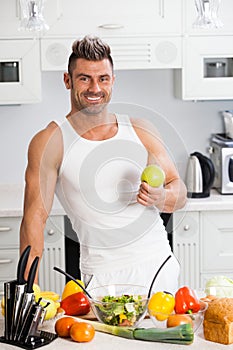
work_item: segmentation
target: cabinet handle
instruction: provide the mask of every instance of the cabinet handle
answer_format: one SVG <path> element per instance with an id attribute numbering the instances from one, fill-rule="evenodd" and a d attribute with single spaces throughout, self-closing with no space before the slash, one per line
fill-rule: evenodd
<path id="1" fill-rule="evenodd" d="M 124 28 L 124 25 L 120 24 L 115 23 L 117 24 L 111 23 L 113 24 L 109 23 L 111 24 L 103 24 L 98 26 L 98 28 L 105 29 L 120 29 Z"/>
<path id="2" fill-rule="evenodd" d="M 47 231 L 48 235 L 54 235 L 55 231 L 56 230 L 50 229 Z"/>
<path id="3" fill-rule="evenodd" d="M 165 16 L 165 2 L 164 4 L 165 0 L 159 0 L 159 14 L 161 18 L 164 18 Z"/>
<path id="4" fill-rule="evenodd" d="M 10 259 L 0 259 L 0 264 L 7 264 L 12 262 L 12 260 Z"/>
<path id="5" fill-rule="evenodd" d="M 0 232 L 7 232 L 11 230 L 11 228 L 9 227 L 0 227 Z"/>
<path id="6" fill-rule="evenodd" d="M 184 227 L 184 231 L 188 231 L 190 228 L 190 227 L 187 223 Z"/>

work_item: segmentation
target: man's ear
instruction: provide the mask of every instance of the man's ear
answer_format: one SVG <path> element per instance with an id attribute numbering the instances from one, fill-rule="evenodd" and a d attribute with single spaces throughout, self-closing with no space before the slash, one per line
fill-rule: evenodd
<path id="1" fill-rule="evenodd" d="M 64 78 L 63 78 L 66 88 L 67 89 L 71 89 L 71 78 L 69 73 L 64 73 Z"/>

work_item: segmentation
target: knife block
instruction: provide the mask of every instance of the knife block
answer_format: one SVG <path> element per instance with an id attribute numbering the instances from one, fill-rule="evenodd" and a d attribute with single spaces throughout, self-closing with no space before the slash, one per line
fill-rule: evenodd
<path id="1" fill-rule="evenodd" d="M 26 349 L 35 349 L 47 345 L 57 338 L 57 334 L 52 333 L 40 330 L 37 329 L 39 322 L 32 323 L 35 319 L 37 309 L 40 308 L 39 304 L 33 301 L 32 305 L 27 314 L 26 321 L 21 325 L 25 328 L 25 332 L 17 333 L 17 337 L 19 335 L 20 340 L 14 340 L 10 339 L 14 336 L 12 329 L 15 331 L 13 324 L 13 313 L 15 298 L 15 292 L 17 281 L 13 280 L 4 283 L 5 316 L 5 321 L 4 336 L 0 336 L 0 343 L 4 343 Z M 30 331 L 32 330 L 31 325 L 34 325 L 32 334 Z M 22 309 L 23 311 L 23 303 L 21 304 Z"/>
<path id="2" fill-rule="evenodd" d="M 57 335 L 56 334 L 43 331 L 41 331 L 40 336 L 41 337 L 34 337 L 34 342 L 32 339 L 32 341 L 29 345 L 29 343 L 26 344 L 20 341 L 16 341 L 6 340 L 4 336 L 0 337 L 0 343 L 4 343 L 15 346 L 25 349 L 32 350 L 30 349 L 35 349 L 41 347 L 50 343 L 55 339 L 57 338 Z"/>

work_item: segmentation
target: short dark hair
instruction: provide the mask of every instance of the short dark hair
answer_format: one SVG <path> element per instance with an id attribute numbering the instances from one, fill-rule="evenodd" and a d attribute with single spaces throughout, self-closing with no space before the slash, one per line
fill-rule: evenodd
<path id="1" fill-rule="evenodd" d="M 79 39 L 74 42 L 72 46 L 72 52 L 69 58 L 68 65 L 68 71 L 71 76 L 73 71 L 75 62 L 78 58 L 82 58 L 91 61 L 99 61 L 107 58 L 110 62 L 113 70 L 113 61 L 111 55 L 111 51 L 109 45 L 103 42 L 100 38 L 96 37 L 89 36 L 85 36 L 83 39 L 79 40 Z"/>

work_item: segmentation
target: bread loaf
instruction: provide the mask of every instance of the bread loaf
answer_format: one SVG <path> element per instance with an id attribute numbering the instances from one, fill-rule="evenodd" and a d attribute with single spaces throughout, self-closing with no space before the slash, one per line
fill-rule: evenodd
<path id="1" fill-rule="evenodd" d="M 204 318 L 203 326 L 204 334 L 205 339 L 211 341 L 224 344 L 229 344 L 233 343 L 233 298 L 218 298 L 209 303 L 208 308 L 205 313 Z"/>

